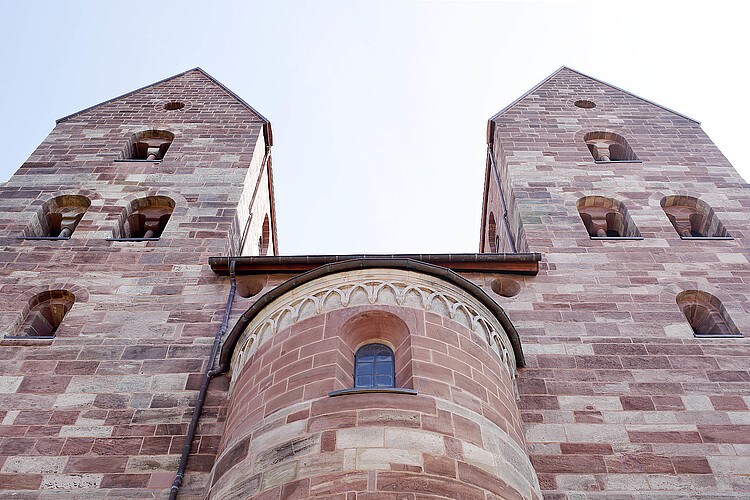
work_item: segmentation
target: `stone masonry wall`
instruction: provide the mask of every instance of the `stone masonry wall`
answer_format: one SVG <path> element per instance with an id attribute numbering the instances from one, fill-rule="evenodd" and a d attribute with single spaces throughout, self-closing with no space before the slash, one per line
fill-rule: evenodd
<path id="1" fill-rule="evenodd" d="M 509 177 L 529 251 L 544 253 L 539 276 L 516 278 L 523 286 L 518 296 L 499 300 L 521 335 L 528 366 L 519 371 L 520 403 L 530 455 L 547 499 L 610 498 L 748 498 L 750 494 L 750 311 L 750 272 L 746 239 L 750 233 L 750 189 L 695 122 L 565 68 L 495 120 L 495 158 Z M 623 201 L 644 239 L 639 241 L 603 241 L 590 239 L 576 209 L 577 199 L 593 194 Z M 691 195 L 708 202 L 734 239 L 730 241 L 682 240 L 659 205 L 663 196 Z M 718 296 L 745 339 L 696 338 L 675 300 L 678 292 L 696 288 Z M 582 137 L 590 131 L 613 132 L 625 137 L 641 163 L 595 163 Z M 579 98 L 593 101 L 597 107 L 586 109 L 573 105 Z"/>
<path id="2" fill-rule="evenodd" d="M 419 498 L 539 498 L 538 484 L 525 452 L 511 371 L 484 337 L 466 326 L 477 322 L 442 310 L 439 304 L 446 298 L 435 291 L 424 304 L 407 293 L 400 306 L 389 286 L 374 286 L 375 296 L 368 299 L 359 282 L 393 282 L 412 273 L 410 286 L 417 287 L 415 273 L 379 270 L 334 276 L 323 285 L 314 284 L 288 293 L 300 306 L 288 305 L 283 297 L 267 307 L 270 320 L 264 317 L 247 327 L 251 335 L 243 341 L 251 350 L 245 354 L 235 353 L 232 370 L 233 383 L 226 427 L 210 486 L 210 499 L 259 498 L 409 498 L 416 494 Z M 396 354 L 397 387 L 414 388 L 419 394 L 365 393 L 328 396 L 331 391 L 351 388 L 355 348 L 372 341 L 389 343 Z M 305 309 L 317 288 L 325 299 L 318 314 Z M 273 335 L 265 329 L 273 317 L 280 327 Z M 343 305 L 332 290 L 338 286 L 348 298 Z M 286 311 L 301 319 L 288 325 L 283 317 Z M 402 324 L 401 335 L 392 334 Z"/>
<path id="3" fill-rule="evenodd" d="M 224 254 L 239 245 L 237 212 L 244 186 L 255 186 L 254 178 L 261 174 L 265 144 L 262 133 L 263 120 L 200 71 L 195 70 L 62 120 L 16 174 L 0 188 L 0 316 L 3 335 L 25 335 L 20 326 L 24 309 L 35 294 L 48 289 L 68 289 L 77 299 L 52 340 L 0 339 L 0 498 L 161 498 L 172 483 L 212 340 L 220 325 L 230 280 L 215 276 L 207 265 L 207 257 Z M 223 428 L 226 378 L 213 380 L 188 467 L 190 473 L 180 498 L 201 497 L 206 474 L 211 470 Z M 128 202 L 144 195 L 171 196 L 176 207 L 159 241 L 106 242 Z M 34 220 L 44 201 L 60 194 L 84 194 L 92 203 L 70 239 L 49 241 L 17 239 Z M 151 129 L 170 131 L 176 135 L 162 162 L 115 162 L 132 133 Z M 268 184 L 261 183 L 257 202 L 269 208 Z M 174 100 L 186 103 L 183 109 L 165 110 L 163 104 Z M 249 238 L 257 242 L 260 225 L 252 226 Z"/>

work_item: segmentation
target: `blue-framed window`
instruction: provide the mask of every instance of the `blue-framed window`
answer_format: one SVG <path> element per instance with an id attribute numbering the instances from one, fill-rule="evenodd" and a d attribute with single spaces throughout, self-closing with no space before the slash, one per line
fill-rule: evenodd
<path id="1" fill-rule="evenodd" d="M 357 351 L 355 355 L 355 367 L 354 372 L 355 388 L 395 388 L 395 364 L 393 351 L 387 345 L 376 343 L 372 343 L 361 347 Z"/>

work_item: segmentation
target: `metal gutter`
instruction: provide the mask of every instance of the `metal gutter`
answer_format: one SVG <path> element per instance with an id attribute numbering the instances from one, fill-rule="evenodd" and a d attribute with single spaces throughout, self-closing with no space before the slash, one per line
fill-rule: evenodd
<path id="1" fill-rule="evenodd" d="M 538 264 L 541 259 L 541 253 L 461 253 L 459 254 L 373 254 L 337 255 L 278 256 L 209 257 L 209 264 L 214 273 L 224 276 L 228 273 L 230 262 L 235 262 L 236 274 L 302 273 L 327 264 L 355 260 L 381 260 L 408 259 L 446 268 L 453 271 L 502 273 L 528 275 L 538 275 Z"/>

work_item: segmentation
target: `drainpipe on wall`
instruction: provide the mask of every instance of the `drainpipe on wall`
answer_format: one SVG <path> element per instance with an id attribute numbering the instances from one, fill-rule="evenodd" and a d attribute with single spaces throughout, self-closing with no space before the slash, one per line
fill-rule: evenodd
<path id="1" fill-rule="evenodd" d="M 502 187 L 493 154 L 491 148 L 491 143 L 489 143 L 487 147 L 488 154 L 490 159 L 492 172 L 493 172 L 495 181 L 498 187 L 498 191 L 503 212 L 502 216 L 504 231 L 511 248 L 511 253 L 517 253 L 517 250 L 515 242 L 511 234 L 509 225 L 507 207 L 503 193 Z"/>
<path id="2" fill-rule="evenodd" d="M 221 339 L 227 330 L 236 288 L 235 261 L 230 261 L 230 288 L 224 313 L 222 324 L 215 336 L 213 345 L 194 410 L 191 421 L 189 425 L 186 438 L 178 468 L 173 484 L 170 491 L 169 500 L 175 500 L 179 489 L 183 481 L 186 467 L 199 419 L 201 415 L 204 402 L 210 380 L 224 371 L 224 367 L 220 365 L 216 368 L 213 368 L 219 349 Z"/>

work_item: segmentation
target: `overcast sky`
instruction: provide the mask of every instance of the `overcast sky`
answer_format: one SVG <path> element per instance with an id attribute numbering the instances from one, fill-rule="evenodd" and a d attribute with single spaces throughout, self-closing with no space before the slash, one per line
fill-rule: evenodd
<path id="1" fill-rule="evenodd" d="M 0 180 L 7 180 L 51 130 L 57 118 L 194 67 L 200 66 L 269 118 L 274 130 L 273 159 L 279 243 L 281 254 L 408 252 L 474 252 L 478 249 L 485 154 L 485 134 L 487 119 L 564 64 L 701 121 L 703 128 L 745 178 L 750 178 L 747 150 L 749 15 L 748 2 L 505 2 L 349 1 L 281 2 L 160 1 L 156 2 L 24 2 L 0 0 L 2 77 L 0 81 L 0 108 L 4 152 L 0 165 Z"/>

